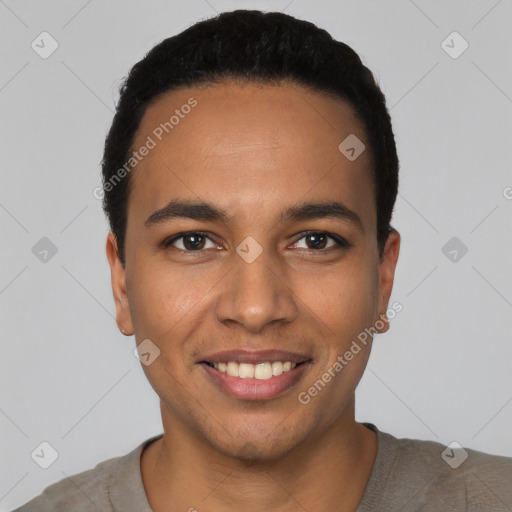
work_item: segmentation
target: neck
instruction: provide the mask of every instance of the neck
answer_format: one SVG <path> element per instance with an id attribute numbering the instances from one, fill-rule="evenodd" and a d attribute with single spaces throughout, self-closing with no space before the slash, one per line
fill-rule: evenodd
<path id="1" fill-rule="evenodd" d="M 331 510 L 354 511 L 361 500 L 372 470 L 377 450 L 376 434 L 354 420 L 354 401 L 352 400 L 343 414 L 330 428 L 317 437 L 305 440 L 279 459 L 258 461 L 246 461 L 232 458 L 220 453 L 172 417 L 164 416 L 164 436 L 150 445 L 143 453 L 141 459 L 141 470 L 144 486 L 152 509 L 156 512 L 171 512 L 175 510 L 189 510 L 226 512 L 244 510 L 253 512 L 311 510 L 322 512 Z"/>

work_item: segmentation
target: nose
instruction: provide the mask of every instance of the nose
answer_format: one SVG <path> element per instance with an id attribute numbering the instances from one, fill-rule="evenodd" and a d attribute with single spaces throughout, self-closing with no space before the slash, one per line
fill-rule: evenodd
<path id="1" fill-rule="evenodd" d="M 296 318 L 298 313 L 292 290 L 287 286 L 285 274 L 276 261 L 271 261 L 270 257 L 264 251 L 255 261 L 248 263 L 236 255 L 233 269 L 224 280 L 224 285 L 215 303 L 215 314 L 218 321 L 227 325 L 232 324 L 239 324 L 252 333 L 259 333 L 268 325 L 272 323 L 276 325 L 293 322 Z"/>

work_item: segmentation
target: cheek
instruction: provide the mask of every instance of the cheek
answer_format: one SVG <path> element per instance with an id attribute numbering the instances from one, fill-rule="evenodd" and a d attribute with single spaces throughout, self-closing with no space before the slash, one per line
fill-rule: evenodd
<path id="1" fill-rule="evenodd" d="M 145 338 L 154 339 L 156 343 L 162 343 L 171 337 L 176 338 L 181 324 L 189 322 L 202 307 L 205 291 L 210 288 L 204 281 L 199 281 L 190 276 L 190 279 L 183 279 L 183 272 L 175 268 L 172 272 L 168 269 L 154 268 L 140 265 L 130 281 L 134 284 L 129 290 L 130 307 L 133 321 L 136 332 Z"/>
<path id="2" fill-rule="evenodd" d="M 330 329 L 330 335 L 339 342 L 345 342 L 358 334 L 362 330 L 373 322 L 378 303 L 378 281 L 376 271 L 370 266 L 362 261 L 353 265 L 340 266 L 328 272 L 324 270 L 301 279 L 299 296 L 302 300 L 320 321 Z"/>

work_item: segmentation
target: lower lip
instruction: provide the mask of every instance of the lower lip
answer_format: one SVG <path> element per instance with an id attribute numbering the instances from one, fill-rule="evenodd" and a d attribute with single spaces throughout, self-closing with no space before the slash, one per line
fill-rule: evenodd
<path id="1" fill-rule="evenodd" d="M 278 376 L 274 376 L 269 379 L 243 378 L 231 376 L 224 372 L 221 372 L 204 363 L 199 364 L 207 373 L 221 388 L 225 392 L 232 397 L 245 400 L 265 400 L 274 398 L 284 393 L 297 384 L 310 364 L 310 362 L 305 362 Z"/>

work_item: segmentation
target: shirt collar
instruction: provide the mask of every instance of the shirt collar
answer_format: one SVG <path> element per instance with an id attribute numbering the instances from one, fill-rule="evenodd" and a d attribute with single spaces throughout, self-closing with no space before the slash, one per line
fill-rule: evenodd
<path id="1" fill-rule="evenodd" d="M 116 472 L 109 487 L 109 495 L 114 512 L 125 512 L 128 510 L 136 510 L 140 512 L 153 512 L 148 501 L 143 484 L 140 466 L 140 460 L 142 452 L 150 443 L 162 437 L 164 434 L 159 434 L 143 442 L 134 450 L 119 459 Z"/>

